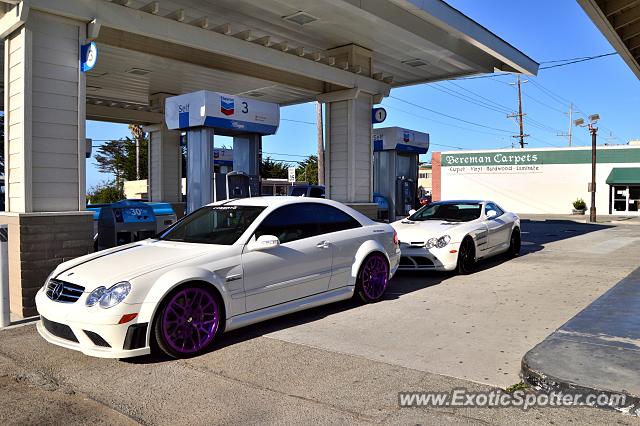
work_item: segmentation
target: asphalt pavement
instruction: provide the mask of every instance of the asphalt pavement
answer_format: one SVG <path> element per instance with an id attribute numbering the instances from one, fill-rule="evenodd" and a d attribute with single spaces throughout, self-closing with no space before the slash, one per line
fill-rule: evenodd
<path id="1" fill-rule="evenodd" d="M 401 274 L 394 278 L 385 301 L 367 306 L 344 302 L 313 309 L 228 333 L 210 353 L 188 360 L 175 361 L 154 356 L 124 361 L 97 359 L 48 344 L 38 336 L 32 323 L 0 331 L 0 424 L 132 424 L 298 424 L 303 423 L 336 424 L 568 424 L 636 424 L 639 419 L 612 411 L 584 407 L 523 409 L 515 408 L 400 408 L 398 402 L 398 391 L 444 391 L 461 388 L 482 392 L 519 383 L 520 360 L 524 354 L 635 269 L 640 258 L 640 227 L 579 224 L 565 221 L 527 221 L 523 223 L 523 255 L 511 261 L 501 257 L 481 264 L 477 273 L 464 277 L 436 273 Z"/>

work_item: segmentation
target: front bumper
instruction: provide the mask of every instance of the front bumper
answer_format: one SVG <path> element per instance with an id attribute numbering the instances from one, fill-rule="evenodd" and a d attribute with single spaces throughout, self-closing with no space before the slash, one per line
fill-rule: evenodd
<path id="1" fill-rule="evenodd" d="M 453 244 L 451 243 L 443 248 L 437 248 L 427 249 L 423 247 L 418 247 L 407 245 L 401 246 L 401 255 L 400 262 L 398 270 L 425 270 L 448 271 L 452 271 L 456 269 L 457 265 L 459 244 Z"/>
<path id="2" fill-rule="evenodd" d="M 37 331 L 46 341 L 59 346 L 78 351 L 90 356 L 105 358 L 124 358 L 145 355 L 150 353 L 148 324 L 138 318 L 124 324 L 117 324 L 124 313 L 135 313 L 140 312 L 142 305 L 128 305 L 124 303 L 111 313 L 107 310 L 103 310 L 94 315 L 93 308 L 85 307 L 83 298 L 74 303 L 63 303 L 51 301 L 41 289 L 36 296 L 36 305 L 42 319 L 37 323 Z"/>

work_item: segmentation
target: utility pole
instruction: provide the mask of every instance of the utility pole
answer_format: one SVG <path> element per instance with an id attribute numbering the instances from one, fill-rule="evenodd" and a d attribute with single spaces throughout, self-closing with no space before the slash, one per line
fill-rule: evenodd
<path id="1" fill-rule="evenodd" d="M 522 109 L 521 81 L 519 75 L 517 76 L 517 80 L 518 106 L 518 114 L 511 114 L 507 115 L 508 118 L 512 118 L 517 117 L 519 122 L 519 135 L 513 136 L 520 139 L 520 147 L 523 148 L 527 144 L 524 142 L 524 138 L 529 136 L 528 134 L 524 134 L 523 123 L 523 116 L 527 114 L 523 114 Z M 524 83 L 528 82 L 525 79 Z"/>
<path id="2" fill-rule="evenodd" d="M 588 127 L 590 133 L 592 138 L 592 166 L 591 189 L 590 187 L 591 193 L 590 221 L 591 222 L 596 222 L 596 144 L 597 134 L 598 128 L 593 124 L 595 123 L 590 123 Z"/>
<path id="3" fill-rule="evenodd" d="M 568 146 L 571 147 L 572 145 L 572 134 L 573 118 L 572 120 L 573 105 L 574 104 L 570 103 L 569 112 L 568 111 L 569 121 L 569 128 L 568 133 L 561 133 L 557 134 L 557 136 L 566 137 L 568 137 Z"/>
<path id="4" fill-rule="evenodd" d="M 574 120 L 574 126 L 587 127 L 591 135 L 592 144 L 591 181 L 588 186 L 588 190 L 591 194 L 590 219 L 590 222 L 596 222 L 596 167 L 597 159 L 596 155 L 597 135 L 598 127 L 597 129 L 596 124 L 600 118 L 599 114 L 593 114 L 588 116 L 589 123 L 585 125 L 585 120 L 581 118 Z"/>
<path id="5" fill-rule="evenodd" d="M 316 114 L 317 136 L 317 146 L 318 168 L 318 185 L 325 185 L 324 168 L 324 155 L 323 132 L 323 122 L 322 107 L 322 103 L 316 101 Z"/>

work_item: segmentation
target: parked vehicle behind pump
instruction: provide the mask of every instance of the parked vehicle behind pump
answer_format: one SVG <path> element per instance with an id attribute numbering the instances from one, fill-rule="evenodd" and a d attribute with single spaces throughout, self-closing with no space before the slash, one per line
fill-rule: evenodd
<path id="1" fill-rule="evenodd" d="M 294 185 L 289 188 L 289 195 L 292 196 L 304 197 L 319 198 L 325 198 L 325 187 L 320 185 Z"/>
<path id="2" fill-rule="evenodd" d="M 391 224 L 398 233 L 402 255 L 399 269 L 410 270 L 425 270 L 456 271 L 462 275 L 472 272 L 478 260 L 507 252 L 512 258 L 519 255 L 521 244 L 520 219 L 516 214 L 504 211 L 497 203 L 487 200 L 463 200 L 459 201 L 442 201 L 430 204 L 416 211 L 412 211 L 409 217 Z"/>

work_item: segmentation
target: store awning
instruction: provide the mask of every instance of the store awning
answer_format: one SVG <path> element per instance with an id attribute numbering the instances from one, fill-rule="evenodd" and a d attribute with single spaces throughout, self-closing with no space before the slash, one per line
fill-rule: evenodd
<path id="1" fill-rule="evenodd" d="M 606 183 L 610 185 L 640 185 L 640 168 L 613 168 L 608 177 Z"/>

